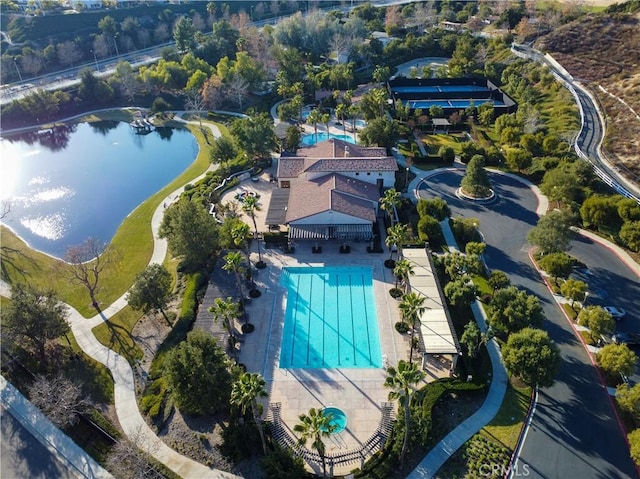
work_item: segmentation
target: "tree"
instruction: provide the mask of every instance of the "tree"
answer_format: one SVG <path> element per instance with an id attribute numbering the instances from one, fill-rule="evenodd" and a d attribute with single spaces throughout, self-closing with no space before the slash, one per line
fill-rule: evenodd
<path id="1" fill-rule="evenodd" d="M 588 289 L 588 285 L 580 280 L 568 279 L 561 285 L 560 290 L 562 295 L 567 298 L 571 300 L 571 307 L 573 308 L 575 302 L 583 300 Z"/>
<path id="2" fill-rule="evenodd" d="M 640 383 L 636 384 L 631 387 L 626 383 L 622 383 L 617 387 L 615 396 L 618 404 L 623 411 L 633 416 L 636 420 L 640 419 Z"/>
<path id="3" fill-rule="evenodd" d="M 530 295 L 514 286 L 495 291 L 491 301 L 491 313 L 489 317 L 489 322 L 494 331 L 512 333 L 531 326 L 540 327 L 544 318 L 543 310 L 537 297 Z"/>
<path id="4" fill-rule="evenodd" d="M 474 155 L 467 166 L 465 175 L 461 183 L 461 187 L 464 193 L 475 198 L 479 198 L 488 197 L 491 193 L 491 187 L 489 179 L 485 170 L 484 169 L 484 161 L 483 157 L 479 155 Z"/>
<path id="5" fill-rule="evenodd" d="M 466 347 L 468 356 L 474 358 L 476 355 L 481 344 L 481 332 L 475 321 L 470 321 L 465 325 L 462 336 L 460 338 L 460 342 Z"/>
<path id="6" fill-rule="evenodd" d="M 143 434 L 140 427 L 134 433 L 125 438 L 118 440 L 111 450 L 107 459 L 107 464 L 109 471 L 113 472 L 116 477 L 121 478 L 143 479 L 160 475 L 159 471 L 154 468 L 152 456 L 159 446 L 157 442 L 148 440 Z"/>
<path id="7" fill-rule="evenodd" d="M 174 256 L 182 258 L 182 264 L 187 271 L 195 271 L 209 259 L 216 249 L 218 244 L 218 226 L 214 218 L 202 206 L 184 198 L 166 209 L 159 231 L 159 237 L 167 239 L 169 249 Z"/>
<path id="8" fill-rule="evenodd" d="M 260 462 L 265 479 L 298 479 L 305 476 L 306 472 L 302 458 L 298 456 L 289 448 L 281 447 L 275 443 L 273 452 L 272 450 L 269 455 L 263 457 Z"/>
<path id="9" fill-rule="evenodd" d="M 578 315 L 578 323 L 583 326 L 587 327 L 590 331 L 591 338 L 594 339 L 600 338 L 603 334 L 610 334 L 615 328 L 615 321 L 612 316 L 600 306 L 589 306 L 582 309 Z"/>
<path id="10" fill-rule="evenodd" d="M 455 159 L 455 151 L 452 147 L 448 146 L 442 146 L 438 151 L 438 155 L 444 163 L 453 163 Z"/>
<path id="11" fill-rule="evenodd" d="M 254 237 L 257 241 L 257 247 L 258 251 L 259 259 L 257 266 L 260 267 L 264 265 L 264 262 L 262 261 L 260 245 L 259 236 L 256 220 L 256 213 L 262 210 L 257 196 L 246 195 L 242 202 L 242 209 L 245 214 L 250 217 L 253 223 L 254 227 Z"/>
<path id="12" fill-rule="evenodd" d="M 234 274 L 239 294 L 240 300 L 244 298 L 242 285 L 241 276 L 245 269 L 242 266 L 242 254 L 238 251 L 233 251 L 226 254 L 224 258 L 225 264 L 221 267 L 226 271 L 231 272 Z"/>
<path id="13" fill-rule="evenodd" d="M 410 276 L 415 274 L 412 264 L 408 259 L 402 258 L 396 262 L 393 272 L 396 279 L 395 288 L 398 289 L 398 281 L 402 281 L 404 286 L 405 294 L 409 292 L 410 285 L 408 280 Z"/>
<path id="14" fill-rule="evenodd" d="M 490 275 L 488 279 L 488 283 L 494 292 L 499 289 L 506 288 L 511 284 L 509 279 L 505 272 L 498 270 L 493 270 Z"/>
<path id="15" fill-rule="evenodd" d="M 236 157 L 238 152 L 232 138 L 226 135 L 222 135 L 214 140 L 210 149 L 210 161 L 213 163 L 221 163 L 223 166 Z"/>
<path id="16" fill-rule="evenodd" d="M 181 52 L 185 52 L 193 50 L 195 43 L 195 33 L 196 31 L 193 25 L 191 18 L 182 15 L 176 22 L 173 29 L 173 35 L 177 49 Z"/>
<path id="17" fill-rule="evenodd" d="M 409 326 L 411 330 L 411 339 L 409 363 L 412 363 L 413 353 L 415 346 L 415 326 L 420 324 L 421 318 L 427 308 L 425 305 L 426 297 L 414 292 L 403 295 L 399 308 L 402 316 L 403 322 Z"/>
<path id="18" fill-rule="evenodd" d="M 631 221 L 629 222 L 625 222 L 622 227 L 619 234 L 620 238 L 629 249 L 636 252 L 640 251 L 640 221 Z"/>
<path id="19" fill-rule="evenodd" d="M 469 272 L 467 257 L 459 252 L 455 251 L 452 253 L 446 254 L 444 257 L 443 262 L 446 272 L 450 279 L 454 280 L 459 278 Z"/>
<path id="20" fill-rule="evenodd" d="M 558 209 L 561 203 L 569 205 L 577 201 L 582 191 L 580 182 L 576 181 L 576 174 L 569 168 L 563 167 L 559 167 L 547 171 L 544 175 L 540 188 L 542 192 L 552 201 L 556 202 Z"/>
<path id="21" fill-rule="evenodd" d="M 447 283 L 444 289 L 445 295 L 451 304 L 459 310 L 461 310 L 471 305 L 471 304 L 475 299 L 477 295 L 477 289 L 468 276 L 464 276 Z"/>
<path id="22" fill-rule="evenodd" d="M 306 121 L 307 121 L 308 124 L 313 125 L 314 129 L 314 133 L 316 142 L 318 142 L 318 134 L 317 125 L 321 122 L 321 118 L 322 114 L 318 109 L 315 108 L 310 111 Z"/>
<path id="23" fill-rule="evenodd" d="M 575 235 L 571 228 L 574 222 L 574 217 L 569 211 L 561 210 L 553 210 L 540 218 L 536 226 L 530 230 L 527 236 L 528 241 L 534 245 L 539 247 L 543 254 L 567 251 L 570 247 L 570 243 Z"/>
<path id="24" fill-rule="evenodd" d="M 393 247 L 396 247 L 398 251 L 398 257 L 401 258 L 401 252 L 402 244 L 407 241 L 408 237 L 408 225 L 399 223 L 387 229 L 387 235 L 385 239 L 385 242 L 389 249 L 390 253 L 389 261 L 392 261 L 393 257 Z"/>
<path id="25" fill-rule="evenodd" d="M 258 113 L 250 111 L 248 117 L 239 118 L 234 120 L 231 125 L 231 133 L 236 138 L 238 146 L 245 151 L 249 158 L 260 158 L 269 156 L 270 152 L 276 149 L 278 145 L 274 130 L 273 120 L 269 117 L 267 113 Z"/>
<path id="26" fill-rule="evenodd" d="M 451 216 L 451 211 L 446 201 L 442 198 L 424 199 L 418 199 L 417 210 L 420 216 L 430 215 L 440 221 L 442 221 Z"/>
<path id="27" fill-rule="evenodd" d="M 625 222 L 629 222 L 640 221 L 640 206 L 637 201 L 631 198 L 623 198 L 618 201 L 617 206 L 617 212 L 621 219 Z"/>
<path id="28" fill-rule="evenodd" d="M 571 273 L 576 262 L 574 258 L 563 252 L 556 253 L 550 253 L 542 257 L 538 262 L 539 266 L 551 276 L 554 278 L 554 281 L 557 285 L 557 279 L 560 278 L 567 279 Z"/>
<path id="29" fill-rule="evenodd" d="M 170 327 L 171 322 L 166 313 L 165 310 L 172 297 L 171 292 L 172 280 L 170 272 L 162 265 L 157 263 L 149 265 L 137 275 L 134 283 L 129 291 L 126 299 L 131 307 L 136 310 L 141 310 L 146 314 L 150 312 L 156 313 L 160 312 Z"/>
<path id="30" fill-rule="evenodd" d="M 402 447 L 399 459 L 401 467 L 403 466 L 405 457 L 407 452 L 410 434 L 410 403 L 413 392 L 413 388 L 424 379 L 424 372 L 418 369 L 417 365 L 400 360 L 397 369 L 391 366 L 387 370 L 387 377 L 385 378 L 384 387 L 392 389 L 389 395 L 389 400 L 398 400 L 400 405 L 404 410 L 405 433 Z"/>
<path id="31" fill-rule="evenodd" d="M 228 361 L 224 352 L 218 345 L 215 339 L 204 332 L 195 330 L 188 333 L 187 339 L 166 353 L 164 368 L 169 387 L 179 408 L 186 414 L 211 414 L 225 407 L 229 403 L 231 388 L 231 376 L 228 370 Z"/>
<path id="32" fill-rule="evenodd" d="M 264 430 L 261 422 L 261 418 L 263 411 L 263 406 L 256 399 L 263 398 L 269 396 L 265 388 L 266 383 L 260 374 L 244 372 L 233 384 L 231 391 L 230 404 L 238 406 L 243 414 L 246 414 L 247 409 L 251 410 L 253 420 L 258 430 L 261 440 L 264 454 L 267 455 L 267 447 L 264 435 Z"/>
<path id="33" fill-rule="evenodd" d="M 435 218 L 429 215 L 422 215 L 418 221 L 417 227 L 419 239 L 424 242 L 428 241 L 432 244 L 437 245 L 441 245 L 444 239 L 440 222 Z"/>
<path id="34" fill-rule="evenodd" d="M 59 374 L 51 378 L 40 375 L 36 377 L 35 381 L 29 386 L 29 400 L 46 415 L 54 424 L 60 428 L 64 428 L 75 425 L 78 421 L 78 413 L 84 412 L 90 404 L 88 400 L 82 396 L 82 390 L 79 385 Z"/>
<path id="35" fill-rule="evenodd" d="M 240 312 L 239 307 L 239 303 L 235 302 L 230 296 L 225 299 L 221 298 L 214 298 L 214 304 L 209 308 L 209 312 L 213 314 L 214 320 L 215 322 L 221 321 L 224 329 L 226 330 L 230 337 L 230 345 L 232 348 L 235 344 L 235 338 L 234 331 L 232 327 L 232 321 L 239 316 Z"/>
<path id="36" fill-rule="evenodd" d="M 46 352 L 45 347 L 48 340 L 55 339 L 67 333 L 70 329 L 67 319 L 67 313 L 66 306 L 61 303 L 53 291 L 41 291 L 32 286 L 16 284 L 11 288 L 11 300 L 3 309 L 1 320 L 3 336 L 11 338 L 13 341 L 30 343 L 35 349 L 42 364 L 46 363 Z"/>
<path id="37" fill-rule="evenodd" d="M 503 361 L 510 374 L 520 378 L 524 382 L 533 387 L 549 387 L 553 385 L 555 376 L 560 364 L 560 354 L 558 348 L 549 337 L 547 332 L 532 328 L 525 328 L 518 332 L 511 334 L 502 350 Z"/>
<path id="38" fill-rule="evenodd" d="M 326 477 L 325 444 L 324 446 L 323 437 L 328 437 L 334 431 L 337 426 L 331 423 L 332 417 L 324 414 L 324 409 L 319 409 L 311 408 L 307 414 L 300 414 L 299 419 L 300 423 L 294 426 L 294 431 L 300 434 L 299 443 L 304 446 L 308 439 L 312 439 L 312 447 L 317 451 L 321 458 L 323 470 L 323 477 Z"/>
<path id="39" fill-rule="evenodd" d="M 71 282 L 85 286 L 88 291 L 93 307 L 97 309 L 100 307 L 96 297 L 98 290 L 100 276 L 103 270 L 117 259 L 116 251 L 111 247 L 105 247 L 105 244 L 97 238 L 89 238 L 81 244 L 69 247 L 66 252 L 63 258 L 69 266 L 63 269 L 63 273 Z"/>
<path id="40" fill-rule="evenodd" d="M 364 127 L 360 133 L 360 142 L 369 146 L 375 145 L 389 149 L 395 146 L 400 136 L 400 132 L 396 122 L 386 116 L 381 116 L 368 121 L 367 126 Z"/>
<path id="41" fill-rule="evenodd" d="M 630 454 L 636 465 L 640 465 L 640 429 L 636 429 L 628 434 L 627 438 L 630 445 Z"/>
<path id="42" fill-rule="evenodd" d="M 532 155 L 527 151 L 523 149 L 517 148 L 511 148 L 507 150 L 506 160 L 507 164 L 510 168 L 519 172 L 523 172 L 532 165 Z"/>
<path id="43" fill-rule="evenodd" d="M 580 208 L 580 213 L 583 224 L 587 227 L 594 227 L 601 231 L 612 230 L 617 231 L 621 226 L 623 221 L 618 214 L 617 198 L 612 196 L 602 196 L 594 195 L 586 199 Z"/>
<path id="44" fill-rule="evenodd" d="M 607 344 L 597 353 L 596 358 L 598 364 L 604 372 L 612 376 L 619 375 L 626 377 L 632 375 L 635 371 L 637 358 L 634 352 L 625 344 Z"/>
<path id="45" fill-rule="evenodd" d="M 390 226 L 394 226 L 395 211 L 400 205 L 402 201 L 401 197 L 401 193 L 393 188 L 392 188 L 385 191 L 384 195 L 379 200 L 380 204 L 380 208 L 384 210 L 388 214 L 390 221 Z"/>

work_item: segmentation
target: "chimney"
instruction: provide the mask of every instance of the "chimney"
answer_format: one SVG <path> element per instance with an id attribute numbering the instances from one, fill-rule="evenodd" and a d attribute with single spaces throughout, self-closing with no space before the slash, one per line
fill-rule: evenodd
<path id="1" fill-rule="evenodd" d="M 349 157 L 350 155 L 349 146 L 347 145 L 345 145 L 345 149 L 344 154 L 345 157 Z"/>

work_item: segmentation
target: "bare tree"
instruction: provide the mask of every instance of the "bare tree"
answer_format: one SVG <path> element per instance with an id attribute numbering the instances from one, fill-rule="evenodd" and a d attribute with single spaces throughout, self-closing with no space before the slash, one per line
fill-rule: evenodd
<path id="1" fill-rule="evenodd" d="M 138 479 L 159 478 L 164 477 L 154 467 L 150 461 L 154 451 L 158 449 L 158 442 L 149 441 L 144 437 L 140 427 L 133 434 L 129 436 L 129 440 L 125 439 L 118 441 L 112 449 L 107 459 L 107 467 L 114 475 L 117 479 Z"/>
<path id="2" fill-rule="evenodd" d="M 225 97 L 224 88 L 221 79 L 216 75 L 212 75 L 204 84 L 201 90 L 203 99 L 207 107 L 212 110 L 217 109 L 223 102 Z"/>
<path id="3" fill-rule="evenodd" d="M 90 404 L 90 401 L 82 395 L 81 387 L 59 373 L 58 375 L 51 378 L 39 375 L 29 388 L 29 395 L 30 401 L 44 413 L 54 424 L 60 428 L 64 428 L 76 424 L 78 420 L 78 413 L 85 411 Z"/>
<path id="4" fill-rule="evenodd" d="M 69 247 L 64 256 L 64 260 L 69 263 L 69 267 L 62 269 L 67 273 L 67 277 L 73 282 L 85 286 L 89 293 L 94 308 L 99 309 L 99 305 L 96 298 L 96 294 L 98 289 L 100 275 L 105 268 L 116 260 L 115 250 L 106 247 L 105 243 L 96 238 L 89 238 L 81 244 Z"/>
<path id="5" fill-rule="evenodd" d="M 185 91 L 185 106 L 186 110 L 191 111 L 195 111 L 198 117 L 199 124 L 202 131 L 202 112 L 205 106 L 204 98 L 200 91 L 196 88 L 192 88 Z"/>
<path id="6" fill-rule="evenodd" d="M 83 57 L 75 42 L 69 40 L 61 43 L 57 45 L 57 52 L 59 63 L 64 66 L 72 65 Z"/>
<path id="7" fill-rule="evenodd" d="M 236 103 L 238 104 L 240 110 L 242 110 L 242 106 L 244 98 L 246 97 L 249 85 L 248 81 L 239 75 L 234 75 L 228 87 L 231 93 L 234 95 Z"/>

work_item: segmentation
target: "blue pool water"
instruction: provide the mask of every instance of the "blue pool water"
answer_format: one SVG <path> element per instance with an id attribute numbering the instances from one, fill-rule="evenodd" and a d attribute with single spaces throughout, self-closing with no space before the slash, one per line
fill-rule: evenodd
<path id="1" fill-rule="evenodd" d="M 488 91 L 488 88 L 484 86 L 470 85 L 442 85 L 438 86 L 397 86 L 393 87 L 393 91 L 400 93 L 416 93 L 414 92 L 423 93 L 446 92 L 467 92 Z"/>
<path id="2" fill-rule="evenodd" d="M 282 283 L 287 289 L 287 305 L 281 345 L 280 367 L 309 369 L 324 368 L 378 368 L 382 366 L 381 353 L 371 267 L 288 267 L 283 270 Z"/>
<path id="3" fill-rule="evenodd" d="M 321 142 L 333 138 L 345 141 L 351 143 L 355 143 L 353 137 L 349 135 L 344 135 L 328 134 L 325 132 L 321 132 L 316 135 L 315 133 L 311 134 L 302 135 L 301 139 L 301 143 L 305 146 L 310 146 L 314 145 L 318 142 Z"/>
<path id="4" fill-rule="evenodd" d="M 347 424 L 347 418 L 345 413 L 341 409 L 333 407 L 328 407 L 323 410 L 323 415 L 331 418 L 329 422 L 330 426 L 334 426 L 332 433 L 337 434 L 341 432 L 346 428 Z"/>
<path id="5" fill-rule="evenodd" d="M 415 109 L 419 108 L 423 109 L 427 109 L 433 106 L 440 106 L 444 108 L 468 108 L 471 104 L 472 100 L 421 100 L 411 101 L 408 101 L 410 108 Z M 485 103 L 489 102 L 496 106 L 504 106 L 504 102 L 490 99 L 474 99 L 473 103 L 476 107 Z"/>

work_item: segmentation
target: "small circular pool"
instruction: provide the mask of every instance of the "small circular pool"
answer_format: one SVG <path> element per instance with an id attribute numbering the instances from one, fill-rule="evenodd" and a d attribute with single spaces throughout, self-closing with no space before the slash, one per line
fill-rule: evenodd
<path id="1" fill-rule="evenodd" d="M 346 428 L 347 424 L 347 418 L 345 413 L 341 409 L 333 407 L 323 409 L 323 415 L 330 418 L 330 425 L 335 427 L 331 433 L 336 434 L 342 432 Z"/>

